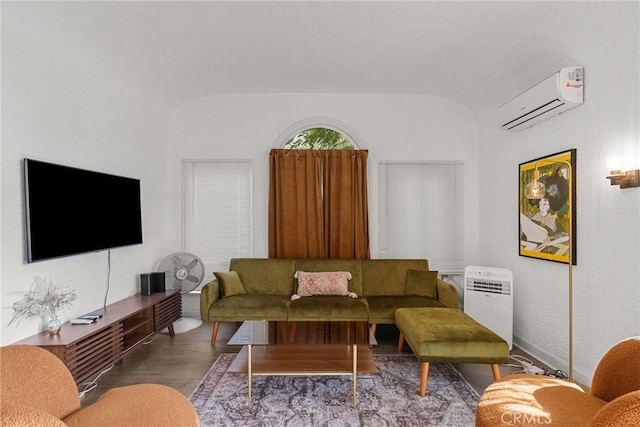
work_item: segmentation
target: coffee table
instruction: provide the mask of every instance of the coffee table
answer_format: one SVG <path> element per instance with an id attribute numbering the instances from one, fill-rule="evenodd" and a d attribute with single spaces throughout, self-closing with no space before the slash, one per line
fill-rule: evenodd
<path id="1" fill-rule="evenodd" d="M 229 369 L 230 372 L 246 372 L 248 380 L 248 408 L 252 407 L 252 376 L 299 375 L 351 375 L 353 383 L 353 406 L 357 407 L 357 373 L 377 373 L 377 369 L 373 361 L 370 346 L 378 344 L 365 321 L 245 321 L 226 344 L 244 346 Z"/>

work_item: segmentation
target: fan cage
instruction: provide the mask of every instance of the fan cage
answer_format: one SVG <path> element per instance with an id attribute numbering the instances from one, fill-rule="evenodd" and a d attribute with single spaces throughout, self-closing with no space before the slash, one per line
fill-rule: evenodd
<path id="1" fill-rule="evenodd" d="M 159 265 L 158 270 L 165 273 L 165 286 L 179 290 L 183 293 L 187 293 L 196 289 L 202 282 L 205 273 L 204 262 L 197 256 L 188 252 L 176 252 L 166 257 Z"/>

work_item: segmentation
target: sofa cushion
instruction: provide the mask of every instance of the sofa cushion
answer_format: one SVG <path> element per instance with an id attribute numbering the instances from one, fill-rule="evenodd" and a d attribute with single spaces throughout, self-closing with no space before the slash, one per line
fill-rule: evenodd
<path id="1" fill-rule="evenodd" d="M 362 278 L 361 261 L 356 259 L 297 259 L 295 263 L 295 271 L 316 272 L 349 271 L 352 275 L 352 279 L 350 280 L 348 285 L 349 291 L 361 296 L 363 291 Z M 297 292 L 297 279 L 296 282 L 293 294 Z"/>
<path id="2" fill-rule="evenodd" d="M 209 308 L 209 318 L 213 321 L 233 321 L 256 320 L 287 320 L 287 303 L 289 300 L 289 296 L 261 294 L 251 294 L 247 293 L 220 299 Z"/>
<path id="3" fill-rule="evenodd" d="M 295 270 L 295 260 L 289 259 L 236 258 L 235 258 L 230 261 L 229 270 L 237 272 L 247 293 L 254 294 L 286 295 L 288 298 L 294 293 L 293 284 L 294 280 L 293 277 Z"/>
<path id="4" fill-rule="evenodd" d="M 406 286 L 407 270 L 429 270 L 427 259 L 371 259 L 369 260 L 362 260 L 363 290 L 363 296 L 404 295 Z"/>
<path id="5" fill-rule="evenodd" d="M 223 297 L 229 297 L 235 295 L 241 294 L 245 294 L 246 292 L 242 283 L 236 271 L 230 271 L 228 272 L 214 272 L 215 277 L 217 278 L 220 283 Z"/>
<path id="6" fill-rule="evenodd" d="M 352 298 L 344 296 L 313 296 L 289 301 L 288 306 L 288 320 L 337 321 L 358 320 L 367 322 L 369 315 L 368 305 L 366 300 L 362 298 Z"/>
<path id="7" fill-rule="evenodd" d="M 311 272 L 297 271 L 294 276 L 298 281 L 298 288 L 296 295 L 299 297 L 304 297 L 316 295 L 333 295 L 358 297 L 356 294 L 349 295 L 348 282 L 352 277 L 351 272 Z"/>
<path id="8" fill-rule="evenodd" d="M 397 308 L 418 307 L 445 307 L 442 303 L 437 300 L 428 297 L 418 296 L 375 296 L 366 298 L 369 306 L 369 322 L 373 324 L 395 324 L 395 312 Z"/>
<path id="9" fill-rule="evenodd" d="M 438 271 L 412 270 L 408 270 L 406 280 L 405 295 L 424 296 L 437 299 L 437 279 Z"/>

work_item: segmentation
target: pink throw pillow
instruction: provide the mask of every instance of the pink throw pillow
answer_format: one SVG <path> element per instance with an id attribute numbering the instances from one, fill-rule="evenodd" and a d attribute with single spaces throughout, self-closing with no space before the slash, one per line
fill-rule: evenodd
<path id="1" fill-rule="evenodd" d="M 348 287 L 348 282 L 352 277 L 351 273 L 347 271 L 327 272 L 309 272 L 297 271 L 294 276 L 298 281 L 298 293 L 291 298 L 298 297 L 303 297 L 317 295 L 331 295 L 348 296 L 357 298 L 357 295 L 349 292 Z"/>

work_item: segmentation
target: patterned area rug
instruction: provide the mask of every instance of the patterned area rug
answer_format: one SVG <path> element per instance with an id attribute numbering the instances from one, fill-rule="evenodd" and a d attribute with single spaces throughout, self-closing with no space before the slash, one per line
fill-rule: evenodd
<path id="1" fill-rule="evenodd" d="M 254 377 L 252 390 L 253 394 L 253 405 L 250 411 L 247 406 L 247 387 L 246 374 L 226 372 L 236 354 L 222 354 L 190 396 L 190 400 L 196 409 L 202 426 L 361 426 L 474 426 L 478 395 L 450 364 L 431 364 L 429 374 L 427 392 L 424 397 L 419 396 L 419 363 L 413 355 L 373 355 L 374 360 L 379 370 L 379 374 L 359 374 L 357 383 L 358 391 L 357 408 L 353 408 L 352 386 L 351 377 L 311 376 L 292 376 Z"/>

